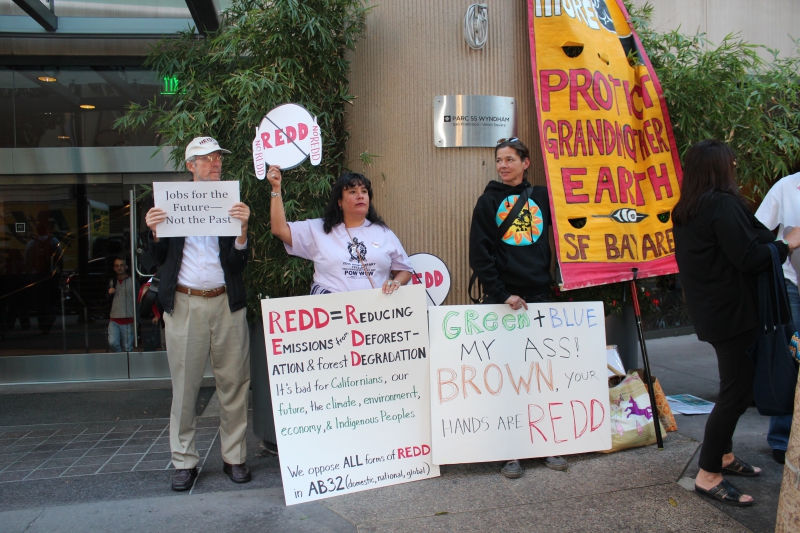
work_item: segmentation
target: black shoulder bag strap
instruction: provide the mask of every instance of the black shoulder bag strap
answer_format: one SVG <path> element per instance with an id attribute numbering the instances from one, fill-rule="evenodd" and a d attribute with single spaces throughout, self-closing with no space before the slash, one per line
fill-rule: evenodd
<path id="1" fill-rule="evenodd" d="M 523 193 L 518 196 L 508 215 L 503 222 L 498 228 L 498 241 L 502 241 L 503 237 L 508 230 L 518 217 L 522 210 L 527 204 L 532 192 L 532 187 L 528 186 Z M 482 288 L 477 273 L 473 272 L 470 279 L 468 289 L 468 294 L 471 301 L 475 304 L 481 303 L 483 299 Z M 478 282 L 479 296 L 477 299 L 472 296 L 473 287 Z"/>
<path id="2" fill-rule="evenodd" d="M 532 192 L 532 187 L 527 187 L 523 193 L 519 195 L 508 215 L 503 222 L 498 228 L 498 240 L 502 241 L 502 238 L 514 222 L 519 216 L 522 210 L 527 204 Z"/>

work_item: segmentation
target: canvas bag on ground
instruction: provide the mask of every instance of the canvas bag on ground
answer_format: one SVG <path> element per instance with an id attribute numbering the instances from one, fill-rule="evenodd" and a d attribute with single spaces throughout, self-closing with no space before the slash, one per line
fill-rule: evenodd
<path id="1" fill-rule="evenodd" d="M 677 423 L 661 386 L 658 380 L 655 376 L 651 376 L 654 387 L 654 393 L 659 419 L 663 427 L 669 432 L 677 431 L 678 428 Z M 635 370 L 647 389 L 647 384 L 644 380 L 644 373 L 643 369 L 637 369 Z"/>
<path id="2" fill-rule="evenodd" d="M 650 445 L 656 442 L 653 414 L 647 389 L 634 369 L 624 376 L 613 376 L 609 378 L 610 414 L 610 423 L 612 435 L 612 448 L 599 453 L 609 453 L 630 448 Z"/>
<path id="3" fill-rule="evenodd" d="M 788 296 L 777 249 L 774 245 L 769 244 L 772 255 L 772 267 L 758 276 L 758 309 L 761 332 L 754 344 L 748 349 L 754 368 L 753 397 L 760 415 L 775 416 L 792 415 L 794 405 L 794 396 L 798 373 L 798 363 L 791 354 L 790 346 L 796 333 L 788 303 Z"/>

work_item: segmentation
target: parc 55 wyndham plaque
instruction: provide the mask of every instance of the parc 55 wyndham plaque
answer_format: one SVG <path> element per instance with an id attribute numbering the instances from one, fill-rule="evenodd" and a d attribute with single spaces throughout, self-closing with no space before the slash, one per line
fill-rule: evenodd
<path id="1" fill-rule="evenodd" d="M 452 147 L 495 147 L 498 139 L 516 136 L 515 99 L 511 97 L 478 95 L 439 95 L 434 98 L 434 145 L 441 148 Z"/>

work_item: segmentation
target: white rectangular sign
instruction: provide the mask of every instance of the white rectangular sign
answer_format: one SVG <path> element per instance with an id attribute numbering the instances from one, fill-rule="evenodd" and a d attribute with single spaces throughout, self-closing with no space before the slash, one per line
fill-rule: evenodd
<path id="1" fill-rule="evenodd" d="M 384 295 L 380 289 L 313 296 L 262 300 L 267 359 L 283 486 L 287 505 L 438 476 L 440 471 L 431 461 L 429 354 L 425 294 L 422 286 L 406 286 L 391 295 Z"/>
<path id="2" fill-rule="evenodd" d="M 512 311 L 507 304 L 429 307 L 429 328 L 431 340 L 431 371 L 433 463 L 440 464 L 494 461 L 563 455 L 609 449 L 611 445 L 609 397 L 606 373 L 606 347 L 603 307 L 601 302 L 530 304 L 528 310 Z"/>
<path id="3" fill-rule="evenodd" d="M 239 181 L 192 181 L 190 182 L 153 182 L 154 205 L 167 211 L 167 221 L 157 226 L 157 236 L 162 237 L 201 236 L 241 236 L 241 221 L 228 215 L 230 208 L 240 200 Z"/>

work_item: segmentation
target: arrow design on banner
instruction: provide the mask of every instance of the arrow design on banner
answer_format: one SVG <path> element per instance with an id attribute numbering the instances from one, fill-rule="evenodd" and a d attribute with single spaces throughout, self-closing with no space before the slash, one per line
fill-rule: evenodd
<path id="1" fill-rule="evenodd" d="M 621 223 L 637 223 L 648 217 L 649 215 L 637 212 L 635 209 L 625 208 L 614 210 L 610 215 L 592 215 L 593 218 L 610 218 Z"/>

